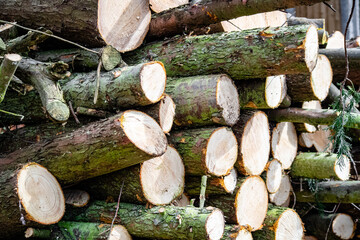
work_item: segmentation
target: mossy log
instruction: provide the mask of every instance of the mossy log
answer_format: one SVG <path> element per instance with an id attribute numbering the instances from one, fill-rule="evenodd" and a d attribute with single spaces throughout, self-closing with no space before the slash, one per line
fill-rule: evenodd
<path id="1" fill-rule="evenodd" d="M 205 27 L 211 24 L 217 23 L 243 16 L 283 9 L 291 8 L 303 5 L 312 5 L 322 1 L 318 0 L 308 0 L 304 1 L 294 0 L 289 1 L 284 0 L 278 1 L 266 0 L 246 1 L 246 2 L 238 0 L 228 1 L 216 1 L 213 0 L 209 1 L 197 1 L 196 4 L 189 4 L 165 11 L 154 15 L 150 24 L 150 27 L 148 35 L 149 38 L 160 38 L 172 36 L 192 31 L 198 28 Z"/>
<path id="2" fill-rule="evenodd" d="M 74 74 L 69 78 L 61 82 L 61 83 L 65 98 L 73 104 L 74 108 L 79 107 L 83 107 L 106 110 L 110 110 L 114 111 L 120 108 L 149 105 L 158 102 L 164 92 L 166 83 L 166 72 L 161 62 L 150 62 L 122 68 L 114 70 L 110 72 L 104 72 L 100 74 L 100 83 L 97 101 L 94 105 L 94 97 L 96 86 L 97 71 L 95 71 L 88 73 L 78 73 Z"/>
<path id="3" fill-rule="evenodd" d="M 248 175 L 260 175 L 264 170 L 269 158 L 270 148 L 270 136 L 269 125 L 267 117 L 265 113 L 261 111 L 253 110 L 243 111 L 237 124 L 233 126 L 233 130 L 237 139 L 239 147 L 238 153 L 238 157 L 237 161 L 235 165 L 241 174 Z"/>
<path id="4" fill-rule="evenodd" d="M 114 222 L 120 224 L 127 228 L 128 232 L 135 237 L 139 237 L 161 239 L 212 239 L 210 240 L 220 239 L 224 230 L 224 218 L 222 212 L 218 209 L 212 207 L 202 208 L 188 207 L 160 206 L 149 209 L 142 205 L 138 205 L 120 202 L 119 207 L 117 211 L 117 203 L 108 203 L 100 201 L 96 201 L 86 207 L 73 209 L 69 210 L 64 217 L 65 220 L 79 221 L 100 222 L 111 223 L 115 215 L 116 210 L 118 214 Z"/>
<path id="5" fill-rule="evenodd" d="M 180 155 L 182 156 L 185 167 L 185 171 L 187 175 L 201 176 L 205 175 L 222 176 L 229 174 L 235 163 L 238 155 L 238 145 L 234 134 L 231 129 L 224 127 L 218 128 L 204 128 L 183 130 L 172 132 L 169 138 L 170 142 L 174 144 Z"/>
<path id="6" fill-rule="evenodd" d="M 240 112 L 239 97 L 235 86 L 232 80 L 227 75 L 221 74 L 223 75 L 210 75 L 190 77 L 185 78 L 169 79 L 165 90 L 173 99 L 176 105 L 175 116 L 174 122 L 176 126 L 187 127 L 202 126 L 218 124 L 232 126 L 238 121 Z"/>
<path id="7" fill-rule="evenodd" d="M 316 27 L 312 26 L 300 25 L 301 26 L 270 28 L 266 29 L 256 29 L 215 34 L 190 37 L 183 37 L 170 39 L 163 42 L 150 44 L 128 53 L 122 57 L 128 64 L 134 64 L 150 60 L 155 60 L 163 62 L 168 76 L 173 77 L 201 75 L 220 73 L 224 73 L 229 75 L 234 80 L 253 78 L 263 78 L 274 75 L 289 74 L 307 73 L 314 68 L 317 60 L 318 39 Z"/>
<path id="8" fill-rule="evenodd" d="M 62 221 L 51 227 L 51 231 L 44 229 L 40 229 L 28 228 L 25 233 L 25 238 L 37 238 L 63 240 L 121 240 L 130 240 L 132 239 L 125 227 L 116 224 L 112 226 L 109 224 L 98 223 L 80 222 Z"/>
<path id="9" fill-rule="evenodd" d="M 67 134 L 56 137 L 50 141 L 37 143 L 11 153 L 0 159 L 0 170 L 4 170 L 11 166 L 30 161 L 41 163 L 63 184 L 69 184 L 93 177 L 108 173 L 134 165 L 154 157 L 162 155 L 166 151 L 167 145 L 167 140 L 160 126 L 151 118 L 140 111 L 129 110 L 104 120 L 92 123 L 84 127 Z"/>
<path id="10" fill-rule="evenodd" d="M 154 205 L 164 205 L 169 204 L 183 193 L 185 180 L 185 172 L 181 157 L 173 147 L 168 146 L 167 151 L 161 156 L 146 161 L 141 165 L 134 166 L 112 173 L 92 179 L 86 181 L 82 183 L 78 187 L 87 191 L 96 199 L 103 200 L 107 199 L 110 197 L 115 200 L 118 198 L 120 190 L 121 192 L 121 201 L 140 204 L 145 204 L 148 202 Z"/>
<path id="11" fill-rule="evenodd" d="M 263 229 L 253 232 L 253 238 L 260 240 L 290 240 L 288 239 L 295 240 L 302 240 L 304 236 L 304 229 L 302 221 L 298 214 L 292 209 L 288 208 L 280 207 L 269 205 L 269 207 L 264 221 L 264 225 Z"/>
<path id="12" fill-rule="evenodd" d="M 295 190 L 296 198 L 298 202 L 310 202 L 333 203 L 356 203 L 354 204 L 360 203 L 360 181 L 329 181 L 325 182 L 319 182 L 311 186 L 312 191 L 304 184 L 302 189 L 296 188 Z"/>
<path id="13" fill-rule="evenodd" d="M 0 239 L 19 239 L 20 234 L 22 235 L 27 226 L 37 226 L 41 224 L 49 225 L 58 222 L 62 217 L 65 211 L 65 200 L 60 186 L 56 179 L 47 169 L 36 163 L 28 163 L 26 164 L 20 164 L 6 170 L 0 171 L 0 230 L 1 234 Z"/>
<path id="14" fill-rule="evenodd" d="M 327 179 L 344 180 L 348 180 L 350 175 L 350 163 L 349 159 L 345 156 L 340 157 L 336 154 L 328 153 L 320 153 L 307 152 L 303 153 L 299 153 L 296 157 L 291 167 L 291 177 L 300 177 L 316 179 Z"/>
<path id="15" fill-rule="evenodd" d="M 4 98 L 8 88 L 9 84 L 12 79 L 15 72 L 19 63 L 22 58 L 20 55 L 16 54 L 6 54 L 4 57 L 0 66 L 0 103 L 2 102 Z"/>
<path id="16" fill-rule="evenodd" d="M 256 79 L 249 81 L 237 81 L 236 84 L 239 93 L 240 105 L 242 109 L 273 109 L 279 107 L 283 100 L 286 95 L 286 88 L 285 75 L 280 75 L 276 76 L 271 76 L 264 79 Z"/>
<path id="17" fill-rule="evenodd" d="M 317 213 L 319 214 L 308 215 L 303 218 L 304 220 L 305 226 L 307 233 L 313 235 L 319 239 L 339 240 L 342 239 L 352 239 L 355 233 L 356 225 L 350 215 L 342 213 L 324 214 L 326 213 Z"/>

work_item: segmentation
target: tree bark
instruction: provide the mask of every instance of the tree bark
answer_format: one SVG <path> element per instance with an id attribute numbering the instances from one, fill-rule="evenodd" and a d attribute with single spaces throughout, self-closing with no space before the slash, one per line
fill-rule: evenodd
<path id="1" fill-rule="evenodd" d="M 163 42 L 150 44 L 124 55 L 123 57 L 125 61 L 131 64 L 135 64 L 148 60 L 155 60 L 163 62 L 168 76 L 171 77 L 202 75 L 218 73 L 224 73 L 229 75 L 234 80 L 253 78 L 262 78 L 273 75 L 307 73 L 315 67 L 317 56 L 318 42 L 317 31 L 314 26 L 295 26 L 291 27 L 270 28 L 265 30 L 261 29 L 255 29 L 238 32 L 223 33 L 201 36 L 173 38 Z"/>
<path id="2" fill-rule="evenodd" d="M 253 240 L 251 232 L 245 227 L 244 226 L 232 225 L 227 225 L 229 224 L 225 225 L 223 237 L 222 236 L 221 240 Z"/>
<path id="3" fill-rule="evenodd" d="M 10 81 L 11 81 L 20 61 L 22 58 L 20 55 L 16 54 L 5 54 L 4 57 L 0 66 L 0 103 L 2 102 L 4 98 L 8 88 Z"/>
<path id="4" fill-rule="evenodd" d="M 27 227 L 42 224 L 48 225 L 58 222 L 62 217 L 65 211 L 65 202 L 63 194 L 59 184 L 53 175 L 47 171 L 47 169 L 35 163 L 28 163 L 26 164 L 20 164 L 6 170 L 1 171 L 0 176 L 0 230 L 1 234 L 0 239 L 17 239 L 24 231 Z"/>
<path id="5" fill-rule="evenodd" d="M 269 110 L 267 113 L 270 120 L 280 122 L 291 122 L 306 123 L 314 125 L 331 125 L 337 117 L 338 117 L 339 113 L 333 110 L 320 110 L 310 109 L 290 108 L 286 108 L 288 109 L 283 109 Z M 352 120 L 345 123 L 345 127 L 350 128 L 360 129 L 360 114 L 350 113 Z"/>
<path id="6" fill-rule="evenodd" d="M 115 200 L 118 198 L 120 190 L 122 192 L 121 197 L 121 201 L 140 204 L 145 204 L 148 202 L 154 205 L 164 205 L 169 204 L 183 193 L 185 180 L 184 178 L 185 172 L 181 157 L 173 147 L 168 146 L 167 151 L 161 156 L 148 160 L 141 165 L 134 166 L 109 174 L 85 181 L 79 187 L 89 192 L 95 199 L 104 200 L 110 197 Z"/>
<path id="7" fill-rule="evenodd" d="M 119 202 L 118 215 L 115 219 L 115 222 L 119 223 L 126 227 L 129 233 L 135 237 L 139 237 L 163 239 L 220 239 L 223 233 L 224 225 L 224 217 L 220 210 L 212 207 L 203 208 L 166 206 L 160 206 L 147 209 L 145 206 Z M 96 201 L 87 207 L 69 210 L 63 218 L 67 220 L 80 221 L 90 221 L 111 223 L 117 208 L 117 203 L 108 203 L 100 201 Z"/>
<path id="8" fill-rule="evenodd" d="M 233 125 L 233 130 L 237 139 L 239 147 L 238 153 L 238 157 L 237 161 L 235 165 L 239 171 L 241 173 L 245 175 L 260 175 L 264 170 L 269 158 L 270 148 L 270 138 L 269 125 L 267 117 L 265 113 L 261 111 L 250 110 L 242 113 L 239 121 L 234 127 Z"/>
<path id="9" fill-rule="evenodd" d="M 350 175 L 350 160 L 345 156 L 339 158 L 337 154 L 323 153 L 315 153 L 308 152 L 304 153 L 301 153 L 297 155 L 291 167 L 291 177 L 301 177 L 315 179 L 330 179 L 332 178 L 336 180 L 348 180 Z"/>
<path id="10" fill-rule="evenodd" d="M 185 167 L 185 173 L 188 175 L 201 176 L 205 175 L 222 176 L 229 174 L 237 158 L 238 154 L 237 150 L 238 148 L 236 139 L 231 129 L 224 127 L 218 128 L 205 128 L 184 130 L 173 132 L 170 136 L 170 140 L 175 146 L 181 156 L 182 156 Z"/>
<path id="11" fill-rule="evenodd" d="M 0 169 L 4 170 L 12 166 L 29 161 L 39 162 L 45 166 L 63 184 L 69 184 L 131 166 L 147 160 L 153 157 L 162 155 L 165 151 L 167 146 L 166 138 L 163 132 L 157 123 L 152 119 L 146 115 L 137 111 L 129 110 L 104 120 L 92 123 L 71 133 L 62 135 L 49 141 L 31 145 L 26 148 L 20 149 L 0 159 Z"/>
<path id="12" fill-rule="evenodd" d="M 218 124 L 232 126 L 238 121 L 240 112 L 239 97 L 235 86 L 232 80 L 227 75 L 221 74 L 223 75 L 212 75 L 191 77 L 168 80 L 166 89 L 166 93 L 172 97 L 176 105 L 174 124 L 183 127 L 192 126 L 202 126 Z"/>
<path id="13" fill-rule="evenodd" d="M 235 18 L 242 16 L 252 15 L 258 13 L 266 12 L 283 9 L 291 8 L 302 5 L 312 5 L 322 1 L 318 0 L 312 0 L 300 1 L 296 0 L 288 1 L 284 0 L 278 1 L 267 0 L 263 1 L 258 0 L 254 1 L 246 1 L 246 2 L 238 0 L 226 1 L 216 1 L 213 0 L 209 1 L 201 1 L 196 4 L 189 4 L 165 11 L 159 14 L 154 15 L 150 24 L 150 27 L 148 35 L 149 38 L 159 38 L 173 36 L 185 32 L 189 32 L 197 28 L 208 26 L 208 25 Z"/>
<path id="14" fill-rule="evenodd" d="M 69 78 L 60 83 L 64 92 L 65 98 L 69 101 L 71 101 L 74 107 L 84 107 L 98 109 L 115 111 L 121 108 L 150 105 L 159 101 L 165 89 L 166 81 L 166 72 L 161 62 L 151 62 L 150 63 L 140 64 L 133 66 L 116 69 L 111 72 L 105 72 L 100 75 L 100 82 L 98 99 L 96 104 L 94 104 L 94 93 L 95 93 L 97 73 L 95 72 L 74 74 Z"/>

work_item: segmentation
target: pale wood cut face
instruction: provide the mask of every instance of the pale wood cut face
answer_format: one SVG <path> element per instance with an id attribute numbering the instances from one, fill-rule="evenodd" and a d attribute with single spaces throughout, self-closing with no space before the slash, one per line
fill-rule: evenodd
<path id="1" fill-rule="evenodd" d="M 223 213 L 218 209 L 217 209 L 213 211 L 207 219 L 206 222 L 205 228 L 208 235 L 208 239 L 211 240 L 217 240 L 221 238 L 223 234 L 224 230 L 225 223 Z"/>
<path id="2" fill-rule="evenodd" d="M 322 109 L 321 104 L 321 102 L 317 100 L 312 100 L 314 101 L 307 101 L 303 102 L 302 107 L 304 109 Z M 308 132 L 312 133 L 316 131 L 317 130 L 316 126 L 310 124 L 304 123 L 305 128 Z"/>
<path id="3" fill-rule="evenodd" d="M 318 53 L 319 46 L 318 41 L 318 34 L 316 26 L 310 25 L 306 35 L 304 47 L 305 47 L 305 62 L 310 72 L 313 70 L 316 65 Z"/>
<path id="4" fill-rule="evenodd" d="M 237 176 L 238 176 L 237 172 L 235 168 L 233 168 L 230 172 L 230 174 L 223 177 L 223 181 L 225 190 L 230 193 L 233 193 L 234 189 L 235 190 L 237 182 Z"/>
<path id="5" fill-rule="evenodd" d="M 164 11 L 168 9 L 177 7 L 181 5 L 184 5 L 189 3 L 189 0 L 150 0 L 150 6 L 153 11 L 157 13 Z"/>
<path id="6" fill-rule="evenodd" d="M 346 214 L 339 213 L 334 219 L 332 223 L 332 230 L 335 234 L 336 235 L 342 239 L 349 239 L 353 236 L 355 228 L 355 226 L 354 222 L 350 216 Z"/>
<path id="7" fill-rule="evenodd" d="M 291 183 L 289 175 L 283 174 L 281 181 L 280 187 L 277 192 L 273 193 L 274 194 L 269 194 L 269 198 L 271 202 L 278 206 L 285 204 L 289 197 L 291 192 Z"/>
<path id="8" fill-rule="evenodd" d="M 159 101 L 165 90 L 166 80 L 166 74 L 165 70 L 163 66 L 160 62 L 150 62 L 152 63 L 145 64 L 140 72 L 141 86 L 145 95 L 150 102 L 155 103 Z"/>
<path id="9" fill-rule="evenodd" d="M 243 228 L 238 232 L 237 238 L 236 236 L 236 240 L 253 240 L 251 232 L 250 233 L 247 229 Z"/>
<path id="10" fill-rule="evenodd" d="M 114 225 L 108 238 L 108 240 L 130 240 L 132 239 L 130 234 L 128 232 L 126 228 L 120 225 Z"/>
<path id="11" fill-rule="evenodd" d="M 335 172 L 339 179 L 345 181 L 343 180 L 348 180 L 350 176 L 350 162 L 348 157 L 344 156 L 343 155 L 340 159 L 339 157 L 335 163 L 334 169 L 335 167 Z M 339 163 L 342 162 L 342 164 Z"/>
<path id="12" fill-rule="evenodd" d="M 278 75 L 276 76 L 271 76 L 266 78 L 265 91 L 265 97 L 267 105 L 271 108 L 275 108 L 278 107 L 281 103 L 286 94 L 286 86 L 285 75 Z"/>
<path id="13" fill-rule="evenodd" d="M 327 96 L 329 92 L 330 86 L 332 82 L 333 78 L 333 74 L 332 69 L 330 62 L 326 56 L 320 54 L 318 57 L 317 63 L 314 69 L 311 73 L 311 83 L 314 94 L 317 98 L 319 101 L 323 101 Z"/>
<path id="14" fill-rule="evenodd" d="M 277 160 L 275 159 L 271 161 L 268 166 L 266 176 L 266 183 L 269 193 L 274 193 L 279 190 L 281 182 L 282 176 L 282 168 L 281 163 Z"/>
<path id="15" fill-rule="evenodd" d="M 300 217 L 299 216 L 294 210 L 290 209 L 282 213 L 281 215 L 275 224 L 275 239 L 280 240 L 302 240 L 304 236 L 304 231 L 303 224 Z"/>
<path id="16" fill-rule="evenodd" d="M 176 106 L 172 99 L 169 95 L 165 94 L 165 95 L 161 101 L 160 106 L 159 113 L 159 117 L 160 125 L 164 132 L 166 133 L 170 132 L 171 129 L 174 121 L 175 114 L 175 110 Z"/>

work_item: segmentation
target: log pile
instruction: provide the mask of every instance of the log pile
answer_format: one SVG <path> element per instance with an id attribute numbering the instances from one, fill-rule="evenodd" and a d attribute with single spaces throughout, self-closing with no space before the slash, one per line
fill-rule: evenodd
<path id="1" fill-rule="evenodd" d="M 229 240 L 234 239 L 302 240 L 308 238 L 351 239 L 356 231 L 355 217 L 347 206 L 360 203 L 360 182 L 351 175 L 354 169 L 348 156 L 334 154 L 336 144 L 329 139 L 334 133 L 327 128 L 340 113 L 327 108 L 340 93 L 335 84 L 344 69 L 344 59 L 337 49 L 318 49 L 326 45 L 327 38 L 324 19 L 288 19 L 286 23 L 278 22 L 286 16 L 280 12 L 264 13 L 270 11 L 321 2 L 316 0 L 300 1 L 229 1 L 143 0 L 121 1 L 45 1 L 1 1 L 0 20 L 13 21 L 0 26 L 0 124 L 0 239 L 38 238 L 43 239 L 189 239 Z M 355 104 L 352 109 L 352 120 L 345 123 L 347 129 L 360 129 L 360 114 Z M 350 67 L 357 66 L 358 48 L 349 50 Z M 222 22 L 234 19 L 235 31 L 228 31 Z M 330 213 L 324 209 L 339 203 L 345 205 Z M 358 81 L 357 69 L 351 69 L 350 77 Z M 269 26 L 256 25 L 266 17 Z M 22 26 L 38 29 L 26 33 Z M 21 15 L 14 12 L 14 6 L 22 9 Z M 251 15 L 246 21 L 239 17 Z M 270 21 L 272 15 L 278 21 Z"/>

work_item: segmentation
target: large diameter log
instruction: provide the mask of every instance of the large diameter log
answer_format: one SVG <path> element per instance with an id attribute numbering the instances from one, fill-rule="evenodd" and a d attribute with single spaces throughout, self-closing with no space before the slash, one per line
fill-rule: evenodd
<path id="1" fill-rule="evenodd" d="M 304 74 L 292 75 L 288 75 L 286 79 L 287 89 L 288 94 L 294 102 L 301 102 L 315 100 L 323 101 L 327 97 L 332 80 L 333 75 L 330 61 L 325 55 L 319 54 L 317 60 L 316 66 L 310 73 Z"/>
<path id="2" fill-rule="evenodd" d="M 292 189 L 290 178 L 287 174 L 283 174 L 281 178 L 280 186 L 278 190 L 274 193 L 270 193 L 269 196 L 270 202 L 274 203 L 275 205 L 280 206 L 284 205 L 288 200 L 290 196 Z"/>
<path id="3" fill-rule="evenodd" d="M 195 4 L 190 4 L 163 12 L 154 16 L 151 22 L 148 37 L 153 38 L 158 38 L 168 36 L 173 36 L 184 32 L 189 31 L 223 21 L 228 20 L 242 16 L 252 15 L 258 13 L 267 12 L 275 10 L 290 8 L 302 5 L 311 5 L 322 1 L 319 0 L 312 0 L 300 1 L 296 0 L 288 1 L 285 0 L 277 1 L 268 0 L 264 1 L 246 1 L 246 2 L 238 0 L 228 1 L 215 1 L 199 1 Z"/>
<path id="4" fill-rule="evenodd" d="M 104 45 L 104 41 L 108 44 L 113 46 L 119 51 L 129 51 L 134 49 L 141 44 L 149 27 L 151 15 L 149 8 L 149 0 L 145 1 L 141 0 L 121 2 L 104 0 L 98 1 L 92 0 L 85 2 L 80 1 L 60 2 L 52 0 L 39 4 L 29 0 L 25 1 L 19 1 L 15 0 L 10 2 L 3 0 L 0 4 L 3 8 L 0 17 L 2 20 L 15 21 L 23 26 L 35 28 L 43 27 L 54 32 L 54 34 L 62 37 L 68 40 L 88 46 L 100 46 Z M 21 10 L 21 15 L 13 12 L 14 6 Z"/>
<path id="5" fill-rule="evenodd" d="M 20 55 L 16 54 L 6 54 L 3 59 L 0 68 L 0 103 L 2 102 L 5 96 L 7 89 L 12 78 L 22 57 Z"/>
<path id="6" fill-rule="evenodd" d="M 151 118 L 140 111 L 129 110 L 122 113 L 101 121 L 92 123 L 84 127 L 67 134 L 61 135 L 49 141 L 37 143 L 16 151 L 0 159 L 0 169 L 6 169 L 10 166 L 12 166 L 29 161 L 40 162 L 63 184 L 69 184 L 93 177 L 105 174 L 143 162 L 151 158 L 162 155 L 166 151 L 167 145 L 167 140 L 160 126 Z"/>
<path id="7" fill-rule="evenodd" d="M 247 228 L 243 226 L 233 225 L 225 225 L 224 232 L 223 236 L 222 236 L 221 240 L 253 240 L 252 234 L 251 233 Z"/>
<path id="8" fill-rule="evenodd" d="M 149 105 L 158 102 L 164 92 L 166 83 L 166 72 L 161 62 L 151 62 L 148 63 L 116 69 L 110 72 L 105 72 L 100 75 L 100 81 L 98 98 L 96 104 L 93 102 L 96 85 L 97 72 L 95 72 L 74 74 L 62 83 L 62 87 L 65 97 L 69 101 L 71 101 L 74 107 L 83 107 L 107 110 L 115 110 L 120 108 Z"/>
<path id="9" fill-rule="evenodd" d="M 333 203 L 360 203 L 360 181 L 329 181 L 327 182 L 321 182 L 317 183 L 312 189 L 315 189 L 315 192 L 308 189 L 309 188 L 297 189 L 295 191 L 297 201 L 302 202 L 310 202 Z"/>
<path id="10" fill-rule="evenodd" d="M 214 206 L 220 209 L 224 212 L 225 218 L 228 223 L 235 223 L 241 226 L 249 226 L 252 232 L 261 228 L 265 217 L 268 206 L 268 195 L 265 183 L 259 176 L 250 176 L 250 177 L 239 178 L 238 183 L 239 189 L 236 194 L 228 195 L 213 196 L 207 200 L 206 204 L 210 206 Z"/>
<path id="11" fill-rule="evenodd" d="M 285 75 L 280 75 L 276 76 L 271 76 L 264 79 L 258 79 L 250 81 L 235 82 L 238 89 L 241 108 L 250 109 L 254 108 L 261 109 L 270 109 L 277 108 L 282 102 L 287 92 L 286 88 Z"/>
<path id="12" fill-rule="evenodd" d="M 108 203 L 100 201 L 95 201 L 87 207 L 83 208 L 72 209 L 65 214 L 64 219 L 75 221 L 87 221 L 112 223 L 116 211 L 118 214 L 114 221 L 124 225 L 130 234 L 136 237 L 140 237 L 162 239 L 174 239 L 176 235 L 176 239 L 209 239 L 211 240 L 220 239 L 223 234 L 224 228 L 224 216 L 220 210 L 212 207 L 201 208 L 189 207 L 160 206 L 149 209 L 142 205 L 137 205 L 120 202 L 119 206 L 117 211 L 117 203 Z"/>
<path id="13" fill-rule="evenodd" d="M 297 213 L 293 209 L 281 207 L 273 206 L 269 206 L 264 222 L 264 228 L 261 230 L 253 232 L 253 238 L 260 240 L 290 240 L 288 239 L 295 240 L 302 240 L 304 236 L 304 227 L 301 219 Z"/>
<path id="14" fill-rule="evenodd" d="M 271 143 L 271 148 L 272 156 L 280 161 L 283 169 L 289 169 L 297 153 L 298 142 L 297 135 L 294 124 L 290 122 L 281 122 L 283 123 L 278 123 L 272 132 Z"/>
<path id="15" fill-rule="evenodd" d="M 148 202 L 154 205 L 164 205 L 169 204 L 183 193 L 185 180 L 184 178 L 185 172 L 181 157 L 173 147 L 168 146 L 166 152 L 161 156 L 145 161 L 141 166 L 139 165 L 134 166 L 109 174 L 85 181 L 79 187 L 89 192 L 94 198 L 102 200 L 108 199 L 110 197 L 115 200 L 117 199 L 121 188 L 122 189 L 121 200 L 125 202 L 144 204 Z"/>
<path id="16" fill-rule="evenodd" d="M 175 116 L 174 123 L 178 126 L 201 126 L 218 124 L 232 126 L 238 121 L 240 112 L 239 99 L 236 87 L 231 79 L 227 75 L 221 74 L 223 75 L 211 75 L 199 76 L 175 79 L 171 79 L 167 82 L 166 91 L 173 99 L 176 105 Z"/>
<path id="17" fill-rule="evenodd" d="M 187 175 L 191 175 L 200 176 L 208 174 L 214 176 L 223 176 L 229 174 L 237 159 L 238 155 L 238 146 L 236 138 L 231 129 L 224 127 L 218 128 L 205 128 L 184 130 L 173 132 L 170 136 L 170 142 L 174 143 L 176 148 L 183 159 L 185 167 L 185 171 Z"/>
<path id="18" fill-rule="evenodd" d="M 48 225 L 58 222 L 62 217 L 65 211 L 65 200 L 60 186 L 56 179 L 47 169 L 36 163 L 29 163 L 25 165 L 18 165 L 14 168 L 2 171 L 0 175 L 0 230 L 1 234 L 0 239 L 16 239 L 18 235 L 23 233 L 26 227 L 42 224 Z"/>
<path id="19" fill-rule="evenodd" d="M 331 125 L 339 115 L 340 113 L 333 110 L 322 110 L 310 109 L 290 108 L 285 109 L 281 109 L 269 110 L 267 114 L 270 120 L 280 122 L 308 123 L 314 125 Z M 345 123 L 345 127 L 350 128 L 360 129 L 360 114 L 350 113 L 352 121 L 348 121 Z"/>
<path id="20" fill-rule="evenodd" d="M 266 170 L 265 178 L 267 189 L 269 193 L 274 193 L 278 191 L 281 185 L 282 173 L 282 167 L 281 162 L 276 159 L 274 159 L 267 163 Z"/>
<path id="21" fill-rule="evenodd" d="M 318 214 L 304 217 L 305 227 L 307 232 L 311 234 L 320 239 L 338 240 L 339 239 L 352 239 L 355 233 L 356 225 L 350 215 L 342 213 L 338 213 L 328 214 L 320 213 Z"/>
<path id="22" fill-rule="evenodd" d="M 234 167 L 228 175 L 220 177 L 215 177 L 209 178 L 207 179 L 206 192 L 207 195 L 222 194 L 232 194 L 236 188 L 237 184 L 237 172 Z M 199 195 L 201 188 L 201 177 L 195 177 L 190 176 L 185 179 L 186 185 L 185 183 L 186 188 L 185 189 L 187 194 L 194 196 L 195 196 Z"/>
<path id="23" fill-rule="evenodd" d="M 346 66 L 344 49 L 321 49 L 320 48 L 319 53 L 327 56 L 327 57 L 330 61 L 333 71 L 334 76 L 334 80 L 341 81 L 344 79 L 346 70 Z M 360 83 L 360 73 L 358 70 L 360 66 L 360 49 L 356 48 L 352 48 L 354 49 L 347 49 L 347 52 L 349 60 L 349 74 L 348 78 L 352 80 L 355 84 L 359 85 Z"/>
<path id="24" fill-rule="evenodd" d="M 169 77 L 202 75 L 218 73 L 226 73 L 234 80 L 253 78 L 263 78 L 273 75 L 305 73 L 311 71 L 315 66 L 317 58 L 318 40 L 316 27 L 312 26 L 301 26 L 260 29 L 247 30 L 239 32 L 232 32 L 219 34 L 205 35 L 182 38 L 174 38 L 163 42 L 150 44 L 124 55 L 123 57 L 125 61 L 131 64 L 135 64 L 148 60 L 155 60 L 163 62 Z"/>
<path id="25" fill-rule="evenodd" d="M 265 113 L 261 111 L 247 111 L 243 112 L 239 121 L 233 128 L 236 137 L 239 145 L 238 159 L 235 165 L 241 174 L 248 175 L 260 175 L 264 170 L 269 158 L 270 148 L 270 136 L 269 125 L 267 117 Z"/>
<path id="26" fill-rule="evenodd" d="M 301 153 L 297 155 L 291 167 L 291 177 L 300 177 L 316 179 L 328 179 L 332 178 L 336 180 L 348 180 L 350 175 L 350 163 L 349 159 L 345 156 L 340 157 L 336 154 L 326 153 L 317 153 L 308 152 L 304 153 Z"/>

